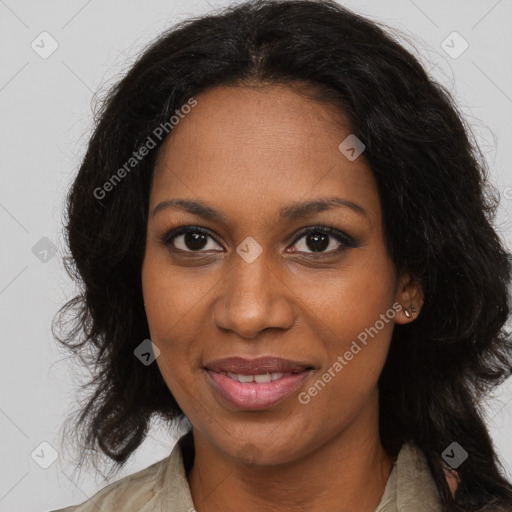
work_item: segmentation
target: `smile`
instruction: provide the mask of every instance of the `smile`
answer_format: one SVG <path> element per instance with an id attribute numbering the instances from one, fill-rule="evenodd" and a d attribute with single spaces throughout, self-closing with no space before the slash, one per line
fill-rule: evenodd
<path id="1" fill-rule="evenodd" d="M 220 398 L 223 403 L 242 410 L 260 410 L 274 406 L 292 396 L 303 384 L 312 370 L 305 370 L 298 372 L 277 372 L 251 375 L 228 372 L 217 372 L 206 369 L 207 379 L 215 394 Z"/>
<path id="2" fill-rule="evenodd" d="M 273 381 L 278 380 L 285 376 L 289 376 L 293 373 L 286 373 L 278 372 L 253 375 L 240 374 L 229 372 L 219 372 L 225 375 L 232 379 L 242 383 L 248 383 L 252 382 L 261 383 L 267 383 Z"/>

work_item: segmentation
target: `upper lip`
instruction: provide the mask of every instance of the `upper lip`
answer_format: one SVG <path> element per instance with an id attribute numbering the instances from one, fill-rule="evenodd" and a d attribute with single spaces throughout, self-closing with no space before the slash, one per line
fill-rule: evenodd
<path id="1" fill-rule="evenodd" d="M 254 359 L 247 359 L 240 357 L 232 357 L 215 360 L 204 365 L 206 369 L 216 372 L 229 372 L 248 375 L 255 375 L 269 373 L 276 373 L 301 372 L 308 369 L 312 369 L 311 365 L 303 362 L 285 359 L 273 356 L 267 356 Z"/>

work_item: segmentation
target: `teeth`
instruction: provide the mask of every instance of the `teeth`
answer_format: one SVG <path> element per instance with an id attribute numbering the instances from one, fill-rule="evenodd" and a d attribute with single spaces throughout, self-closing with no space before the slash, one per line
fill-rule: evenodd
<path id="1" fill-rule="evenodd" d="M 249 383 L 253 382 L 260 383 L 268 383 L 272 381 L 278 380 L 284 376 L 292 375 L 292 373 L 284 373 L 278 372 L 270 373 L 255 375 L 248 375 L 238 374 L 230 372 L 226 372 L 227 376 L 232 379 L 238 381 L 242 383 Z"/>
<path id="2" fill-rule="evenodd" d="M 271 382 L 271 374 L 267 373 L 268 374 L 260 375 L 254 375 L 253 377 L 255 382 L 260 383 L 266 383 Z"/>

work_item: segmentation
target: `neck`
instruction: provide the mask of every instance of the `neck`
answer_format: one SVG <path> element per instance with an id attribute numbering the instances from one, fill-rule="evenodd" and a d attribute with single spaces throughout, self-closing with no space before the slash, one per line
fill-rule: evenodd
<path id="1" fill-rule="evenodd" d="M 270 511 L 324 512 L 331 509 L 340 512 L 373 512 L 380 502 L 394 461 L 381 446 L 378 434 L 378 420 L 371 430 L 362 428 L 358 421 L 354 421 L 350 427 L 312 451 L 290 463 L 273 465 L 250 465 L 236 461 L 214 446 L 197 429 L 193 430 L 195 453 L 194 464 L 188 476 L 191 493 L 195 508 L 198 512 L 223 512 L 243 509 L 248 512 L 263 510 Z"/>

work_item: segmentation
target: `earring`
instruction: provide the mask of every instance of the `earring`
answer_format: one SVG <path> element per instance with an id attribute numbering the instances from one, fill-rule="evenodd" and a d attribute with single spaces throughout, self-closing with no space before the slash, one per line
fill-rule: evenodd
<path id="1" fill-rule="evenodd" d="M 409 312 L 409 308 L 406 308 L 404 311 L 405 314 L 407 318 L 411 318 L 411 313 Z M 416 313 L 416 310 L 414 304 L 411 303 L 410 308 L 413 313 Z"/>

